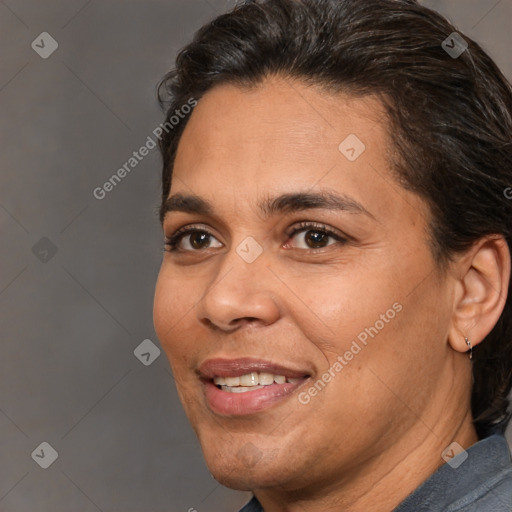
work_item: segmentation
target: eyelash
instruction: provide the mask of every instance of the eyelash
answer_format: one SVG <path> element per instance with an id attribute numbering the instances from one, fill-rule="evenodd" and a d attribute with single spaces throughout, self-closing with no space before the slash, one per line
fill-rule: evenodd
<path id="1" fill-rule="evenodd" d="M 297 233 L 312 231 L 318 232 L 329 236 L 330 237 L 343 244 L 348 242 L 348 237 L 344 237 L 330 229 L 325 225 L 306 222 L 301 222 L 286 233 L 286 237 L 293 238 Z M 171 252 L 178 252 L 179 250 L 178 246 L 182 239 L 189 235 L 200 233 L 206 234 L 210 236 L 215 237 L 214 233 L 203 227 L 200 228 L 191 226 L 193 227 L 185 227 L 180 229 L 170 237 L 166 238 L 165 243 L 166 251 Z M 316 251 L 320 249 L 310 249 L 310 251 Z M 186 252 L 201 252 L 199 251 L 187 251 Z M 306 249 L 300 249 L 303 251 L 309 251 Z"/>
<path id="2" fill-rule="evenodd" d="M 185 227 L 180 229 L 174 234 L 170 237 L 167 237 L 165 241 L 165 245 L 167 252 L 178 252 L 178 245 L 185 236 L 190 235 L 197 233 L 204 233 L 210 236 L 214 237 L 215 235 L 205 228 Z M 191 252 L 190 250 L 185 252 Z"/>

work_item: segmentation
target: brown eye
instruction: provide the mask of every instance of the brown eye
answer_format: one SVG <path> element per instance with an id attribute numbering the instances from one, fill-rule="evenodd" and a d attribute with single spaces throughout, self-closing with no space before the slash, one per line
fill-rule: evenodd
<path id="1" fill-rule="evenodd" d="M 347 239 L 325 226 L 315 225 L 305 223 L 295 227 L 289 235 L 290 241 L 286 244 L 288 249 L 289 247 L 306 250 L 322 249 L 334 244 L 343 244 L 347 242 Z M 289 242 L 294 239 L 296 240 L 293 244 Z"/>
<path id="2" fill-rule="evenodd" d="M 326 247 L 328 244 L 329 235 L 325 233 L 318 231 L 309 231 L 305 233 L 305 242 L 308 246 L 308 247 L 313 249 Z"/>
<path id="3" fill-rule="evenodd" d="M 208 247 L 210 243 L 210 234 L 203 232 L 198 232 L 190 234 L 190 246 L 194 249 L 200 250 Z"/>
<path id="4" fill-rule="evenodd" d="M 223 246 L 211 233 L 203 229 L 193 228 L 186 228 L 181 230 L 180 230 L 166 241 L 166 245 L 168 252 L 198 252 L 210 248 L 218 248 Z"/>

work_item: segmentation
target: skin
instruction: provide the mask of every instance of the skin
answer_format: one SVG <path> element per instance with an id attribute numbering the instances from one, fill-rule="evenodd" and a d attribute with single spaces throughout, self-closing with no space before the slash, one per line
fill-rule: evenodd
<path id="1" fill-rule="evenodd" d="M 218 481 L 231 488 L 254 491 L 266 511 L 391 510 L 444 462 L 440 455 L 454 440 L 466 449 L 478 440 L 472 424 L 470 407 L 471 365 L 463 337 L 468 336 L 475 347 L 494 326 L 504 306 L 511 261 L 506 243 L 499 236 L 483 240 L 444 269 L 436 266 L 428 241 L 429 209 L 422 199 L 397 185 L 387 161 L 390 148 L 389 131 L 379 99 L 333 95 L 296 81 L 274 77 L 251 89 L 222 85 L 210 90 L 199 102 L 179 143 L 170 195 L 192 193 L 210 202 L 214 211 L 208 215 L 171 211 L 165 216 L 163 228 L 168 237 L 187 224 L 207 229 L 214 235 L 199 245 L 195 236 L 184 236 L 177 252 L 165 252 L 155 294 L 154 321 L 157 334 L 168 357 L 186 413 L 199 438 L 208 468 Z M 310 370 L 311 380 L 290 397 L 259 413 L 241 417 L 216 414 L 208 408 L 196 370 L 200 364 L 211 357 L 252 357 Z M 265 216 L 257 206 L 263 199 L 287 193 L 327 191 L 347 195 L 362 205 L 369 214 L 318 208 Z M 305 406 L 296 395 L 316 382 L 349 348 L 360 332 L 371 326 L 397 302 L 403 309 Z M 321 224 L 349 238 L 344 244 L 329 237 L 311 248 L 311 227 L 289 237 L 289 229 L 302 221 Z M 337 148 L 350 133 L 363 141 L 367 149 L 352 163 Z M 246 263 L 235 250 L 248 237 L 254 238 L 264 251 L 253 263 Z"/>

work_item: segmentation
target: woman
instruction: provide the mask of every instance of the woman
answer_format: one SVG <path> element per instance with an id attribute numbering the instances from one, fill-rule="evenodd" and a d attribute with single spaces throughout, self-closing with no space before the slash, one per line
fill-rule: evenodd
<path id="1" fill-rule="evenodd" d="M 178 57 L 176 67 L 162 82 L 161 95 L 169 104 L 161 147 L 164 159 L 161 217 L 167 247 L 155 293 L 154 318 L 157 333 L 170 361 L 184 408 L 199 438 L 209 470 L 225 486 L 255 493 L 244 511 L 512 511 L 512 463 L 503 433 L 508 421 L 507 407 L 512 378 L 512 314 L 510 294 L 510 245 L 512 238 L 512 203 L 507 192 L 512 183 L 512 91 L 504 76 L 477 44 L 458 32 L 441 16 L 411 0 L 264 0 L 247 2 L 203 27 Z"/>

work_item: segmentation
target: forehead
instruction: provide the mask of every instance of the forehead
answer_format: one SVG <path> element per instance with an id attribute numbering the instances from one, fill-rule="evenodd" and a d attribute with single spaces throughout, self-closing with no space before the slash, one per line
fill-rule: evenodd
<path id="1" fill-rule="evenodd" d="M 328 93 L 318 87 L 286 79 L 272 78 L 252 88 L 224 85 L 211 89 L 198 103 L 182 135 L 175 161 L 171 194 L 179 193 L 199 195 L 218 205 L 229 205 L 241 211 L 246 205 L 259 203 L 263 197 L 326 188 L 351 196 L 372 212 L 387 209 L 390 217 L 403 215 L 408 206 L 418 210 L 419 198 L 402 189 L 395 181 L 388 163 L 391 145 L 391 139 L 384 107 L 376 97 L 355 98 L 345 94 Z"/>
<path id="2" fill-rule="evenodd" d="M 246 165 L 257 164 L 259 160 L 268 163 L 279 162 L 281 167 L 288 160 L 292 166 L 299 159 L 305 164 L 316 162 L 319 153 L 332 159 L 337 159 L 341 156 L 338 147 L 349 135 L 354 135 L 368 146 L 386 146 L 387 138 L 383 106 L 376 97 L 355 98 L 342 94 L 330 94 L 316 86 L 309 86 L 303 83 L 282 78 L 273 78 L 251 88 L 242 88 L 231 85 L 218 86 L 203 96 L 190 119 L 180 142 L 176 159 L 178 166 L 183 158 L 196 162 L 201 159 L 211 160 L 234 159 L 245 160 Z"/>

